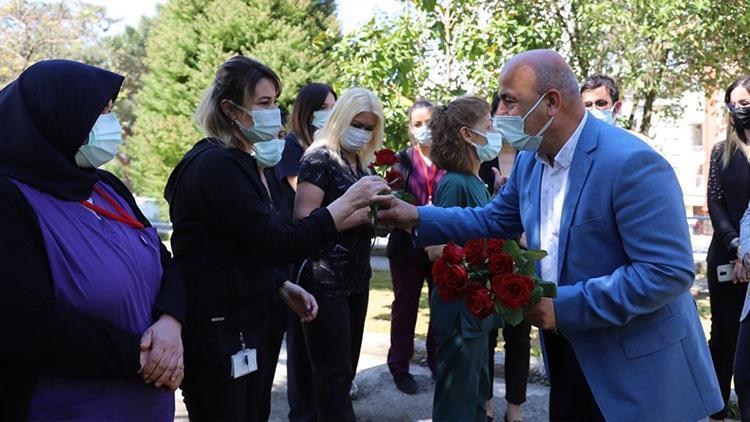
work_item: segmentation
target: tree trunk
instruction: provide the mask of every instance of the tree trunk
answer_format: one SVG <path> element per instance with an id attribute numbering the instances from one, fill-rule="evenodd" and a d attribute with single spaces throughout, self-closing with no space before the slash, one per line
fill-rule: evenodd
<path id="1" fill-rule="evenodd" d="M 643 109 L 643 117 L 640 128 L 640 133 L 647 136 L 651 125 L 651 120 L 653 113 L 653 109 L 654 103 L 656 99 L 657 93 L 655 89 L 651 89 L 646 93 L 645 98 Z"/>
<path id="2" fill-rule="evenodd" d="M 640 100 L 638 97 L 634 97 L 633 101 L 633 105 L 630 113 L 628 117 L 626 129 L 632 130 L 635 124 L 635 116 Z"/>

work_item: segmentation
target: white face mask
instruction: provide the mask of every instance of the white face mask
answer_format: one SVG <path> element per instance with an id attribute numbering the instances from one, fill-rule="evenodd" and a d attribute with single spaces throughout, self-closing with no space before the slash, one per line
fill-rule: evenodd
<path id="1" fill-rule="evenodd" d="M 75 156 L 76 163 L 79 167 L 86 168 L 97 168 L 112 160 L 116 155 L 119 147 L 122 141 L 122 128 L 115 114 L 111 112 L 109 113 L 100 115 L 89 134 L 89 139 L 87 144 L 80 147 Z"/>
<path id="2" fill-rule="evenodd" d="M 542 101 L 546 94 L 543 94 L 530 110 L 523 116 L 494 116 L 492 119 L 492 124 L 495 129 L 500 132 L 504 141 L 517 150 L 524 151 L 537 151 L 541 143 L 544 134 L 554 120 L 554 116 L 550 118 L 547 122 L 536 135 L 530 135 L 526 134 L 524 128 L 526 119 L 538 106 Z"/>
<path id="3" fill-rule="evenodd" d="M 272 139 L 274 140 L 259 142 L 253 144 L 253 149 L 250 154 L 255 157 L 259 164 L 264 167 L 273 167 L 281 160 L 285 145 L 285 141 L 281 139 Z"/>
<path id="4" fill-rule="evenodd" d="M 330 115 L 330 110 L 318 110 L 313 113 L 313 118 L 310 124 L 317 129 L 323 128 L 327 122 Z"/>
<path id="5" fill-rule="evenodd" d="M 372 137 L 372 131 L 358 128 L 351 126 L 344 132 L 341 142 L 341 146 L 348 151 L 353 152 L 357 152 L 363 148 L 364 146 L 368 144 Z"/>
<path id="6" fill-rule="evenodd" d="M 424 146 L 430 146 L 432 143 L 432 137 L 431 132 L 427 125 L 424 125 L 418 128 L 414 128 L 412 131 L 412 134 L 418 143 Z"/>
<path id="7" fill-rule="evenodd" d="M 614 115 L 612 109 L 605 109 L 601 110 L 594 108 L 589 110 L 594 117 L 611 125 L 615 125 L 615 120 Z"/>

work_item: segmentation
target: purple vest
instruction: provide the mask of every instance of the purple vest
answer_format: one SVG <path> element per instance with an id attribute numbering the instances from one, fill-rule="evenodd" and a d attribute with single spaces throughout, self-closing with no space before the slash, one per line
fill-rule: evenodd
<path id="1" fill-rule="evenodd" d="M 160 241 L 154 228 L 135 229 L 128 225 L 96 214 L 78 202 L 61 200 L 14 180 L 36 213 L 49 262 L 57 303 L 73 312 L 93 319 L 102 320 L 134 333 L 141 334 L 152 324 L 152 308 L 161 284 Z M 174 413 L 174 394 L 144 383 L 136 374 L 131 378 L 116 380 L 73 380 L 50 374 L 41 373 L 38 377 L 30 406 L 29 420 L 172 421 Z M 98 183 L 124 210 L 134 216 L 130 207 L 114 190 L 104 183 Z M 97 194 L 93 192 L 92 201 L 98 206 L 114 212 L 113 208 Z"/>

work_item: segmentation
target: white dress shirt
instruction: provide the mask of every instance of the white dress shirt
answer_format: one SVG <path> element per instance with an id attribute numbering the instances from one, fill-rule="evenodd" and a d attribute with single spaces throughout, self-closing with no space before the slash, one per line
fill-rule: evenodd
<path id="1" fill-rule="evenodd" d="M 540 199 L 540 248 L 547 251 L 548 255 L 540 261 L 541 272 L 540 276 L 544 281 L 558 283 L 558 255 L 561 219 L 564 201 L 568 188 L 568 179 L 569 171 L 579 138 L 586 121 L 588 112 L 584 116 L 577 128 L 554 158 L 554 163 L 549 162 L 546 155 L 541 153 L 536 153 L 536 160 L 543 164 Z"/>

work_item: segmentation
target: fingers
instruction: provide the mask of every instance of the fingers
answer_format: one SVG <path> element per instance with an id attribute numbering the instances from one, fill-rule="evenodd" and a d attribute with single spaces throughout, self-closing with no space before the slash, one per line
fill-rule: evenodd
<path id="1" fill-rule="evenodd" d="M 141 339 L 140 345 L 139 346 L 142 351 L 146 351 L 150 349 L 152 344 L 152 340 L 153 334 L 152 330 L 149 327 L 144 333 Z"/>
<path id="2" fill-rule="evenodd" d="M 177 368 L 180 357 L 178 354 L 172 354 L 164 368 L 163 372 L 154 380 L 155 386 L 158 388 L 168 383 L 172 378 Z"/>
<path id="3" fill-rule="evenodd" d="M 154 381 L 165 371 L 168 364 L 168 357 L 166 357 L 163 349 L 154 349 L 149 355 L 149 361 L 143 370 L 142 375 L 146 383 L 151 383 Z"/>
<path id="4" fill-rule="evenodd" d="M 493 166 L 492 169 L 493 172 L 495 176 L 495 179 L 497 179 L 503 176 L 499 169 L 498 168 Z"/>

